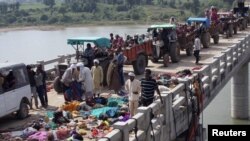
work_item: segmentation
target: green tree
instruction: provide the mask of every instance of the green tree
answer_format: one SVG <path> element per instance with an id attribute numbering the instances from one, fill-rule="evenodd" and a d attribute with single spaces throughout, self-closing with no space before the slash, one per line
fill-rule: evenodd
<path id="1" fill-rule="evenodd" d="M 18 2 L 15 3 L 16 11 L 19 11 L 20 5 L 20 3 Z"/>
<path id="2" fill-rule="evenodd" d="M 8 11 L 8 4 L 5 2 L 0 2 L 0 13 L 2 14 L 6 14 Z"/>
<path id="3" fill-rule="evenodd" d="M 126 0 L 126 5 L 130 8 L 132 8 L 134 6 L 135 2 L 134 0 Z"/>
<path id="4" fill-rule="evenodd" d="M 64 16 L 65 16 L 65 14 L 67 11 L 66 7 L 62 6 L 62 8 L 61 6 L 58 12 Z"/>
<path id="5" fill-rule="evenodd" d="M 153 4 L 153 0 L 146 0 L 146 4 L 148 5 L 152 5 Z"/>
<path id="6" fill-rule="evenodd" d="M 156 2 L 160 5 L 164 4 L 163 3 L 163 0 L 159 0 Z"/>
<path id="7" fill-rule="evenodd" d="M 193 13 L 197 15 L 198 14 L 200 9 L 199 10 L 200 5 L 200 1 L 198 0 L 193 0 L 193 5 L 192 9 L 191 9 Z"/>
<path id="8" fill-rule="evenodd" d="M 175 1 L 176 0 L 170 0 L 169 5 L 170 7 L 175 8 L 176 8 L 176 5 L 174 4 L 176 4 Z"/>
<path id="9" fill-rule="evenodd" d="M 43 0 L 43 3 L 47 6 L 49 7 L 51 14 L 50 12 L 51 17 L 54 11 L 53 6 L 54 8 L 55 2 L 55 0 Z"/>
<path id="10" fill-rule="evenodd" d="M 42 15 L 40 18 L 41 21 L 47 21 L 49 19 L 47 15 Z"/>

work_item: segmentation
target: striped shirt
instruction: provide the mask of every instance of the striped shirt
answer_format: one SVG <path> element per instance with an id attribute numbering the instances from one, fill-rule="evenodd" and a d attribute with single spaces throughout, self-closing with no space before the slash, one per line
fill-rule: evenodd
<path id="1" fill-rule="evenodd" d="M 154 99 L 154 93 L 157 88 L 158 84 L 157 86 L 156 80 L 151 78 L 148 80 L 147 81 L 144 77 L 142 80 L 141 78 L 141 95 L 143 99 Z"/>

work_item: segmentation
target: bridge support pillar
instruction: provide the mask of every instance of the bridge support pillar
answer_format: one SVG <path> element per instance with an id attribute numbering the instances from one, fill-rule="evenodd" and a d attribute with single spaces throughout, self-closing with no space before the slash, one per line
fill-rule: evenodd
<path id="1" fill-rule="evenodd" d="M 237 73 L 233 76 L 231 97 L 231 114 L 232 118 L 243 119 L 248 119 L 249 117 L 248 103 L 249 103 L 248 91 L 249 87 L 248 73 L 249 73 L 248 67 L 248 63 L 247 63 L 243 65 Z"/>

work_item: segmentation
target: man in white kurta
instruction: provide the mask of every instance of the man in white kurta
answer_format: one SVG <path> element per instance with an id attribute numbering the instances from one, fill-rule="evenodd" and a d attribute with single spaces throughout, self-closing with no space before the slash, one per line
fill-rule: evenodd
<path id="1" fill-rule="evenodd" d="M 139 80 L 135 79 L 135 74 L 131 72 L 129 74 L 129 79 L 126 81 L 125 86 L 125 90 L 128 91 L 129 99 L 129 106 L 131 117 L 135 115 L 137 113 L 137 109 L 139 104 L 139 95 L 141 91 L 141 82 Z"/>
<path id="2" fill-rule="evenodd" d="M 92 98 L 93 96 L 93 80 L 90 69 L 88 67 L 84 67 L 83 63 L 77 63 L 77 69 L 79 72 L 79 77 L 78 81 L 82 83 L 83 85 L 83 87 L 85 91 L 85 97 L 88 98 Z"/>
<path id="3" fill-rule="evenodd" d="M 73 64 L 68 68 L 66 69 L 62 77 L 61 82 L 67 87 L 69 87 L 72 82 L 72 81 L 76 79 L 75 76 L 76 70 L 75 72 L 76 68 L 76 66 L 77 65 Z"/>
<path id="4" fill-rule="evenodd" d="M 103 81 L 103 70 L 101 66 L 99 64 L 99 60 L 95 59 L 94 61 L 94 65 L 91 70 L 92 76 L 93 77 L 94 91 L 95 94 L 100 94 Z"/>

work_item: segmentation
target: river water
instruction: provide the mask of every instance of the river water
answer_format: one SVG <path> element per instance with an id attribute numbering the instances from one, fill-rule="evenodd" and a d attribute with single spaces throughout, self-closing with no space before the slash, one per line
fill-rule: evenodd
<path id="1" fill-rule="evenodd" d="M 4 32 L 0 32 L 0 62 L 18 62 L 31 63 L 35 63 L 40 60 L 44 60 L 44 61 L 56 58 L 59 55 L 74 53 L 73 48 L 67 44 L 67 38 L 83 36 L 100 36 L 109 37 L 109 33 L 119 34 L 125 38 L 126 34 L 133 35 L 137 33 L 142 34 L 146 32 L 146 26 L 97 26 L 95 27 L 68 28 L 57 30 L 48 31 L 34 30 L 25 30 Z M 231 87 L 230 81 L 220 93 L 206 109 L 203 115 L 204 127 L 207 127 L 208 124 L 250 124 L 250 120 L 238 120 L 232 119 L 230 115 Z"/>

